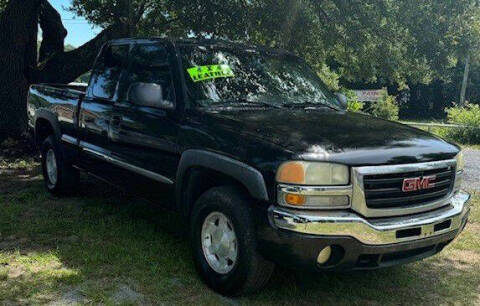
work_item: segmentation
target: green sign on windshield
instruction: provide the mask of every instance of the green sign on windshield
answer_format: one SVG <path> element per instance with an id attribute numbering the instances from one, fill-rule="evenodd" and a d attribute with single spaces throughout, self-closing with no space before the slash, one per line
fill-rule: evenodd
<path id="1" fill-rule="evenodd" d="M 194 67 L 187 69 L 188 73 L 194 82 L 198 82 L 208 80 L 219 78 L 223 78 L 234 77 L 233 71 L 229 65 L 206 65 Z"/>

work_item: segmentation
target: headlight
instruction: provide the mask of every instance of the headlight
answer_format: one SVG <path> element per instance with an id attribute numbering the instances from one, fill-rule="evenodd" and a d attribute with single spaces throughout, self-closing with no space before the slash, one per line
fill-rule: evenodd
<path id="1" fill-rule="evenodd" d="M 465 164 L 464 159 L 463 152 L 461 152 L 457 154 L 456 159 L 457 166 L 456 170 L 459 171 L 465 170 L 464 169 Z"/>
<path id="2" fill-rule="evenodd" d="M 314 162 L 293 161 L 291 162 L 286 162 L 279 167 L 276 178 L 277 182 L 281 183 L 303 185 L 332 186 L 336 186 L 347 185 L 349 182 L 349 168 L 344 165 L 330 163 Z"/>

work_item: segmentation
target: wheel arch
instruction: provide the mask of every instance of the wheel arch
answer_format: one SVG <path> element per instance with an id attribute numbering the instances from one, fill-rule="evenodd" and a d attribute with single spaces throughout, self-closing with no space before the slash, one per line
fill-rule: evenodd
<path id="1" fill-rule="evenodd" d="M 44 109 L 39 109 L 36 114 L 35 123 L 35 142 L 37 146 L 41 145 L 44 140 L 50 135 L 54 135 L 57 140 L 61 140 L 61 132 L 59 123 L 56 114 Z"/>
<path id="2" fill-rule="evenodd" d="M 203 150 L 187 150 L 182 154 L 177 173 L 175 192 L 177 206 L 183 215 L 188 216 L 195 201 L 202 193 L 212 187 L 222 185 L 234 185 L 246 191 L 253 199 L 268 201 L 269 197 L 263 176 L 258 170 L 242 162 L 220 154 Z"/>

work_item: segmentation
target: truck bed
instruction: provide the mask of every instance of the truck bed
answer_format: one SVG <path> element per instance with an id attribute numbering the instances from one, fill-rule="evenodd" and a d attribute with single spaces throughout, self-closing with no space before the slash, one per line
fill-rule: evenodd
<path id="1" fill-rule="evenodd" d="M 57 115 L 57 119 L 61 125 L 67 124 L 72 126 L 74 123 L 75 113 L 77 110 L 78 103 L 85 93 L 86 92 L 87 84 L 79 83 L 73 83 L 69 84 L 35 84 L 30 87 L 27 103 L 28 124 L 32 129 L 36 123 L 36 115 L 43 110 Z"/>
<path id="2" fill-rule="evenodd" d="M 37 88 L 49 89 L 52 90 L 56 89 L 64 91 L 85 93 L 87 88 L 88 84 L 84 83 L 71 83 L 67 84 L 53 83 L 45 83 L 41 84 L 36 84 L 31 86 Z"/>

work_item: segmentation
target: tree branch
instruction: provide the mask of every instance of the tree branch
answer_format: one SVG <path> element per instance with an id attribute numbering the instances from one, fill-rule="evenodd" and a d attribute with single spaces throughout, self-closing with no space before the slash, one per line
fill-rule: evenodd
<path id="1" fill-rule="evenodd" d="M 39 61 L 42 62 L 51 56 L 57 53 L 64 53 L 64 40 L 67 34 L 67 31 L 64 27 L 62 23 L 60 14 L 51 5 L 48 1 L 43 1 L 40 12 L 39 21 L 40 26 L 42 30 L 42 42 L 39 53 Z"/>
<path id="2" fill-rule="evenodd" d="M 320 20 L 325 24 L 330 23 L 334 23 L 334 21 L 332 19 L 323 8 L 322 6 L 324 5 L 324 1 L 312 0 L 310 2 L 310 3 L 313 8 L 314 13 L 315 13 Z"/>
<path id="3" fill-rule="evenodd" d="M 73 81 L 79 76 L 89 71 L 92 67 L 96 57 L 102 45 L 109 40 L 125 36 L 128 30 L 126 25 L 119 25 L 117 26 L 112 26 L 104 30 L 94 38 L 80 47 L 69 52 L 64 52 L 56 54 L 40 66 L 31 76 L 29 80 L 32 83 L 68 83 Z"/>
<path id="4" fill-rule="evenodd" d="M 138 24 L 140 21 L 146 9 L 146 7 L 147 1 L 145 0 L 139 5 L 137 16 L 135 18 L 135 24 Z"/>

